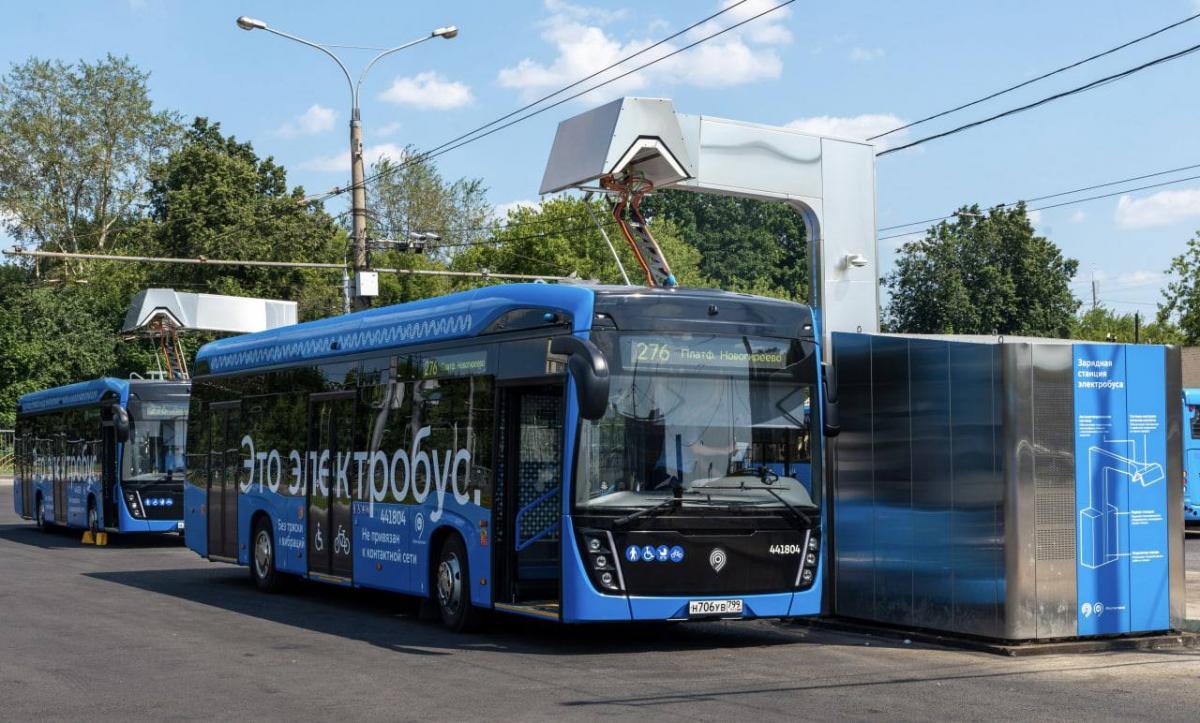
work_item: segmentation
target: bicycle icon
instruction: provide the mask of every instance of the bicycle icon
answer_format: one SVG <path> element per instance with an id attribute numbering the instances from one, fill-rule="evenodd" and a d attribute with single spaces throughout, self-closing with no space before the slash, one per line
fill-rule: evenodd
<path id="1" fill-rule="evenodd" d="M 350 554 L 350 540 L 344 528 L 339 525 L 337 534 L 334 541 L 334 553 L 348 555 Z"/>

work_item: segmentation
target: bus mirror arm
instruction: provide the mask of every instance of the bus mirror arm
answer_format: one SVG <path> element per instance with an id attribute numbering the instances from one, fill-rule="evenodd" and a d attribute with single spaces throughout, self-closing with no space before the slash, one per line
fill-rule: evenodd
<path id="1" fill-rule="evenodd" d="M 130 432 L 130 425 L 128 411 L 119 404 L 113 404 L 109 406 L 112 413 L 112 421 L 117 442 L 124 443 L 129 440 Z"/>
<path id="2" fill-rule="evenodd" d="M 582 417 L 593 422 L 603 417 L 608 405 L 610 382 L 609 367 L 603 353 L 590 341 L 572 335 L 556 336 L 551 340 L 549 350 L 551 354 L 568 356 L 567 366 L 574 381 Z"/>
<path id="3" fill-rule="evenodd" d="M 822 362 L 822 387 L 824 403 L 823 408 L 823 427 L 825 436 L 829 438 L 836 437 L 841 432 L 838 404 L 838 389 L 836 372 L 834 366 L 827 362 Z"/>

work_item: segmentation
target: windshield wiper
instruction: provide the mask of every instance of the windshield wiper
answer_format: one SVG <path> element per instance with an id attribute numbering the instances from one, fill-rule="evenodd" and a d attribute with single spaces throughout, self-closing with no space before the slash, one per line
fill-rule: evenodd
<path id="1" fill-rule="evenodd" d="M 797 519 L 805 523 L 810 528 L 815 527 L 812 518 L 798 507 L 789 502 L 773 487 L 768 485 L 754 486 L 748 486 L 744 484 L 734 486 L 705 486 L 699 489 L 706 491 L 711 490 L 737 491 L 748 490 L 755 490 L 766 491 L 779 502 Z M 747 506 L 756 504 L 746 500 L 742 505 Z"/>
<path id="2" fill-rule="evenodd" d="M 673 493 L 672 497 L 668 498 L 653 506 L 641 509 L 629 514 L 615 519 L 613 522 L 614 527 L 622 527 L 635 520 L 644 517 L 654 516 L 663 512 L 668 509 L 682 504 L 682 488 L 677 486 L 673 488 Z"/>

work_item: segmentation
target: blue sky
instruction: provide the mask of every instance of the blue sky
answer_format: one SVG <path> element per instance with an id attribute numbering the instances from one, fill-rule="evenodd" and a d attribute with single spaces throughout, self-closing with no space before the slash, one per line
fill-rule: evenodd
<path id="1" fill-rule="evenodd" d="M 318 52 L 261 32 L 241 32 L 233 23 L 238 14 L 257 16 L 278 28 L 319 42 L 369 46 L 395 45 L 449 23 L 462 28 L 454 41 L 433 40 L 381 61 L 364 84 L 362 111 L 368 154 L 395 153 L 406 144 L 429 149 L 695 21 L 732 0 L 570 3 L 565 0 L 313 3 L 254 0 L 204 3 L 160 0 L 10 4 L 0 27 L 0 60 L 6 66 L 34 55 L 70 60 L 122 53 L 150 72 L 153 98 L 160 107 L 208 117 L 288 167 L 290 181 L 314 193 L 345 184 L 349 93 L 337 67 Z M 496 206 L 534 199 L 556 122 L 619 94 L 672 97 L 678 110 L 855 135 L 927 115 L 1074 61 L 1200 11 L 1200 0 L 1034 2 L 1026 0 L 821 3 L 803 0 L 665 64 L 439 158 L 445 177 L 482 177 Z M 995 204 L 1200 162 L 1198 53 L 1043 108 L 877 160 L 878 223 L 881 227 L 942 215 L 965 203 Z M 1200 226 L 1200 180 L 1042 212 L 1035 225 L 1082 265 L 1075 292 L 1085 298 L 1094 273 L 1102 301 L 1122 311 L 1153 312 L 1168 263 Z M 907 133 L 909 140 L 1033 100 L 1200 42 L 1200 19 L 1110 57 Z M 374 53 L 347 49 L 339 51 L 355 73 Z M 902 238 L 880 242 L 884 271 Z M 735 12 L 772 6 L 774 0 L 753 0 Z"/>

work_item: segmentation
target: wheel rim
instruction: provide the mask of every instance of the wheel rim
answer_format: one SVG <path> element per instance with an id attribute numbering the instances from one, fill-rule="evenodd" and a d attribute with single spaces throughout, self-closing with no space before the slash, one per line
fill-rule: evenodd
<path id="1" fill-rule="evenodd" d="M 88 513 L 88 526 L 90 531 L 95 532 L 98 528 L 98 518 L 96 510 L 94 507 L 90 507 Z"/>
<path id="2" fill-rule="evenodd" d="M 271 559 L 272 554 L 270 534 L 265 529 L 259 531 L 256 537 L 254 559 L 255 569 L 257 576 L 261 579 L 265 579 L 268 575 L 270 571 Z"/>
<path id="3" fill-rule="evenodd" d="M 439 602 L 444 609 L 452 615 L 456 615 L 461 605 L 462 597 L 462 582 L 460 561 L 454 552 L 450 552 L 441 562 L 438 569 L 437 590 Z"/>

